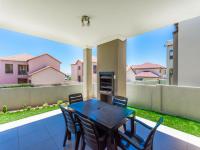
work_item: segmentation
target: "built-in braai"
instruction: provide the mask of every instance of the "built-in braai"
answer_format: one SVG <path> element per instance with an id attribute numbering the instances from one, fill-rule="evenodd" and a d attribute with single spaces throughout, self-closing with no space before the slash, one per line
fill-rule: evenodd
<path id="1" fill-rule="evenodd" d="M 99 76 L 100 84 L 99 83 L 100 88 L 99 86 L 100 92 L 100 99 L 103 101 L 110 103 L 112 103 L 112 97 L 114 94 L 114 72 L 99 72 Z"/>

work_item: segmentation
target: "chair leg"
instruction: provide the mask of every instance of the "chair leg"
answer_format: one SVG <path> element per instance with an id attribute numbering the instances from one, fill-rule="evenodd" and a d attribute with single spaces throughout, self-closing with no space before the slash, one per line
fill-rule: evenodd
<path id="1" fill-rule="evenodd" d="M 67 146 L 66 145 L 67 137 L 67 130 L 66 130 L 64 139 L 63 143 L 63 147 Z"/>
<path id="2" fill-rule="evenodd" d="M 85 150 L 85 144 L 83 136 L 82 137 L 82 141 L 81 146 L 81 150 Z"/>
<path id="3" fill-rule="evenodd" d="M 124 132 L 126 132 L 126 124 L 123 124 Z"/>
<path id="4" fill-rule="evenodd" d="M 75 150 L 78 150 L 79 146 L 80 136 L 81 138 L 81 133 L 79 131 L 76 135 Z"/>
<path id="5" fill-rule="evenodd" d="M 71 133 L 67 128 L 67 132 L 66 130 L 67 133 L 66 133 L 68 138 L 68 140 L 71 140 Z"/>

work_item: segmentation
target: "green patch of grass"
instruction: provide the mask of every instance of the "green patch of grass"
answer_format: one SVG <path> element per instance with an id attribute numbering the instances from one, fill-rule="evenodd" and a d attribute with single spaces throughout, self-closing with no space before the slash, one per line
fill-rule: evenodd
<path id="1" fill-rule="evenodd" d="M 164 119 L 163 125 L 179 130 L 196 136 L 200 137 L 200 122 L 194 121 L 188 119 L 182 118 L 175 116 L 167 115 L 156 112 L 151 111 L 147 110 L 138 109 L 131 107 L 128 108 L 132 109 L 136 111 L 136 116 L 138 116 L 155 122 L 162 116 Z"/>
<path id="2" fill-rule="evenodd" d="M 43 113 L 54 110 L 58 109 L 58 106 L 57 105 L 50 107 L 40 108 L 36 107 L 36 109 L 34 108 L 29 109 L 31 110 L 27 110 L 12 112 L 8 112 L 4 114 L 2 111 L 0 114 L 0 124 L 7 123 L 13 121 L 14 121 L 28 117 Z"/>

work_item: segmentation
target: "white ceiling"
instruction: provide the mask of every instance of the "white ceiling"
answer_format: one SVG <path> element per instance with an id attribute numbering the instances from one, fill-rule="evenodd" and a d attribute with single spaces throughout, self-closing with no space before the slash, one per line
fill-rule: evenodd
<path id="1" fill-rule="evenodd" d="M 117 38 L 123 39 L 132 36 L 161 27 L 175 23 L 193 17 L 200 16 L 200 0 L 0 0 L 0 27 L 41 37 L 82 47 L 93 47 L 100 43 L 108 41 Z M 80 22 L 82 14 L 91 16 L 91 27 L 82 27 Z"/>

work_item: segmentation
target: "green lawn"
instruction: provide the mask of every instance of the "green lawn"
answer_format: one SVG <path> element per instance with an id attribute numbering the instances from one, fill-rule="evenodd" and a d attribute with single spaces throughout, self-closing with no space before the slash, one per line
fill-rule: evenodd
<path id="1" fill-rule="evenodd" d="M 4 114 L 5 113 L 0 113 L 0 124 L 7 123 L 13 121 L 14 121 L 28 117 L 43 113 L 54 110 L 58 109 L 58 106 L 54 106 L 50 107 L 37 109 L 33 109 L 33 108 L 29 110 L 26 110 L 14 112 L 8 112 Z"/>
<path id="2" fill-rule="evenodd" d="M 131 107 L 128 108 L 132 109 L 136 111 L 136 116 L 138 116 L 155 122 L 162 116 L 164 119 L 163 125 L 179 130 L 196 136 L 200 137 L 200 122 L 198 122 L 182 118 L 174 116 L 169 115 L 165 115 L 160 113 L 155 112 L 146 110 L 138 109 Z"/>

